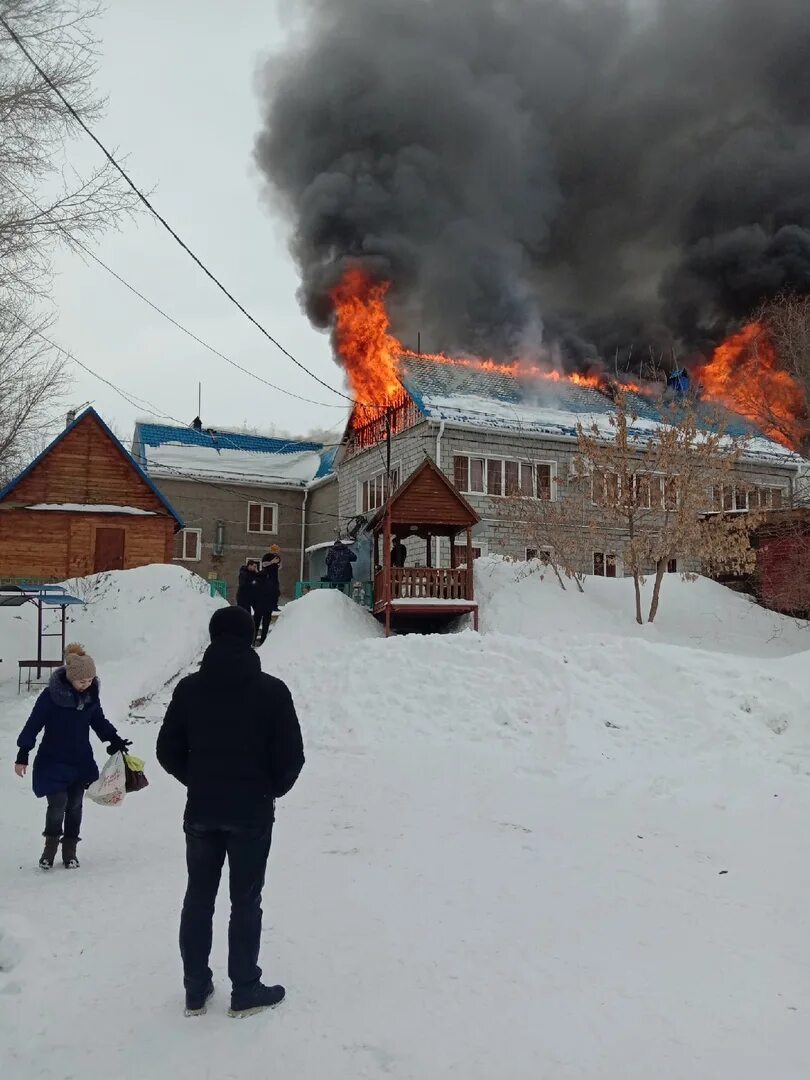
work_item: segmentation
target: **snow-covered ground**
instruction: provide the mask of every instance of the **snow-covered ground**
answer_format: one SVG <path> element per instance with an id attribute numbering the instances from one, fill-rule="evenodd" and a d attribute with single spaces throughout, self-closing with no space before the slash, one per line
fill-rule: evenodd
<path id="1" fill-rule="evenodd" d="M 339 593 L 315 592 L 286 608 L 261 654 L 264 667 L 290 681 L 301 716 L 309 760 L 298 787 L 280 806 L 265 900 L 265 975 L 287 983 L 289 1000 L 279 1012 L 238 1023 L 225 1018 L 225 901 L 220 902 L 215 950 L 218 997 L 206 1018 L 184 1019 L 175 933 L 184 882 L 181 790 L 153 764 L 154 738 L 174 678 L 198 659 L 214 602 L 192 576 L 172 566 L 105 576 L 70 632 L 98 657 L 106 709 L 146 759 L 151 786 L 116 810 L 87 806 L 79 872 L 37 871 L 43 806 L 13 774 L 14 743 L 32 699 L 17 696 L 13 661 L 31 648 L 23 620 L 0 610 L 0 805 L 0 1073 L 18 1080 L 185 1080 L 280 1076 L 306 1080 L 396 1077 L 525 1080 L 806 1080 L 810 973 L 806 956 L 807 826 L 810 808 L 810 632 L 710 582 L 667 579 L 656 626 L 639 628 L 633 623 L 631 582 L 589 580 L 584 596 L 494 560 L 482 560 L 477 573 L 483 632 L 383 639 L 376 622 Z"/>

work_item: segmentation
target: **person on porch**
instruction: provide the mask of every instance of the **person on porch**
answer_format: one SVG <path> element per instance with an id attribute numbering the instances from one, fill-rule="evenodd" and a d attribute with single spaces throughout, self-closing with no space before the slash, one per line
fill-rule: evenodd
<path id="1" fill-rule="evenodd" d="M 391 554 L 391 564 L 393 568 L 401 569 L 405 567 L 407 559 L 407 549 L 401 538 L 395 537 L 392 545 Z"/>

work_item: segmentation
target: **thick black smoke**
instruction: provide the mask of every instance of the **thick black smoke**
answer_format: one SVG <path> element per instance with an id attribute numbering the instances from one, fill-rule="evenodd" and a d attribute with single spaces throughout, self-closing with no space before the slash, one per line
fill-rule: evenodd
<path id="1" fill-rule="evenodd" d="M 394 330 L 411 345 L 421 329 L 423 347 L 508 357 L 536 350 L 540 340 L 578 366 L 615 353 L 690 352 L 717 340 L 779 290 L 810 291 L 810 10 L 805 0 L 420 0 L 297 0 L 305 19 L 285 53 L 268 63 L 264 77 L 265 122 L 255 150 L 259 166 L 294 222 L 292 249 L 302 271 L 302 302 L 316 326 L 330 323 L 329 291 L 347 267 L 361 265 L 375 278 L 391 279 Z"/>

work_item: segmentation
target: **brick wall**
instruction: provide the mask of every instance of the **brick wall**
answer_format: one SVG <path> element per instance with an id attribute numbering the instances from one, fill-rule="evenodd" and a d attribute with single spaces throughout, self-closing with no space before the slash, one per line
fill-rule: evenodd
<path id="1" fill-rule="evenodd" d="M 242 485 L 224 481 L 216 484 L 171 478 L 153 478 L 163 493 L 184 520 L 187 529 L 202 529 L 200 561 L 174 560 L 207 579 L 210 574 L 227 582 L 229 599 L 234 600 L 240 567 L 248 557 L 260 557 L 275 543 L 281 547 L 282 566 L 280 576 L 282 600 L 291 599 L 299 573 L 302 532 L 301 523 L 303 490 Z M 278 508 L 276 534 L 248 533 L 248 502 L 275 504 Z M 218 526 L 221 522 L 223 527 L 224 547 L 221 557 L 214 553 Z"/>
<path id="2" fill-rule="evenodd" d="M 470 429 L 446 427 L 440 443 L 440 466 L 447 476 L 454 480 L 454 455 L 501 458 L 537 463 L 550 463 L 559 480 L 565 480 L 576 456 L 576 443 L 537 435 L 495 432 L 478 432 Z M 474 531 L 475 543 L 486 553 L 525 559 L 525 552 L 511 525 L 499 517 L 497 510 L 498 500 L 488 495 L 465 495 L 483 519 Z M 367 479 L 385 471 L 385 445 L 367 449 L 339 466 L 339 512 L 344 521 L 360 512 L 357 488 Z M 392 466 L 400 466 L 400 483 L 423 461 L 426 454 L 436 460 L 438 426 L 424 421 L 393 439 L 391 456 Z M 741 485 L 783 487 L 786 503 L 789 499 L 795 468 L 771 463 L 742 462 L 736 471 L 736 479 Z M 618 551 L 626 540 L 622 530 L 613 530 L 609 538 Z M 439 559 L 445 566 L 449 561 L 449 546 L 444 542 Z M 409 544 L 409 563 L 421 559 L 421 553 Z M 692 571 L 700 569 L 696 563 L 683 563 L 678 570 Z M 592 567 L 587 566 L 584 570 L 591 573 Z"/>

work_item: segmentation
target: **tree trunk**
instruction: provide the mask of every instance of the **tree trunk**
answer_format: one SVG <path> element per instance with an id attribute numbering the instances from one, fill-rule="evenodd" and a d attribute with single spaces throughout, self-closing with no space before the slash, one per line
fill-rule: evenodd
<path id="1" fill-rule="evenodd" d="M 584 595 L 584 590 L 581 577 L 579 574 L 575 574 L 574 579 L 576 583 L 578 591 Z"/>
<path id="2" fill-rule="evenodd" d="M 641 603 L 641 584 L 639 572 L 635 569 L 633 573 L 635 596 L 636 620 L 639 625 L 643 625 L 643 619 Z"/>
<path id="3" fill-rule="evenodd" d="M 656 569 L 656 573 L 651 602 L 648 619 L 649 623 L 653 623 L 658 610 L 661 586 L 666 570 L 668 560 L 664 559 L 657 562 Z"/>
<path id="4" fill-rule="evenodd" d="M 564 582 L 557 566 L 555 562 L 551 559 L 551 565 L 562 590 L 566 592 L 566 588 Z"/>

